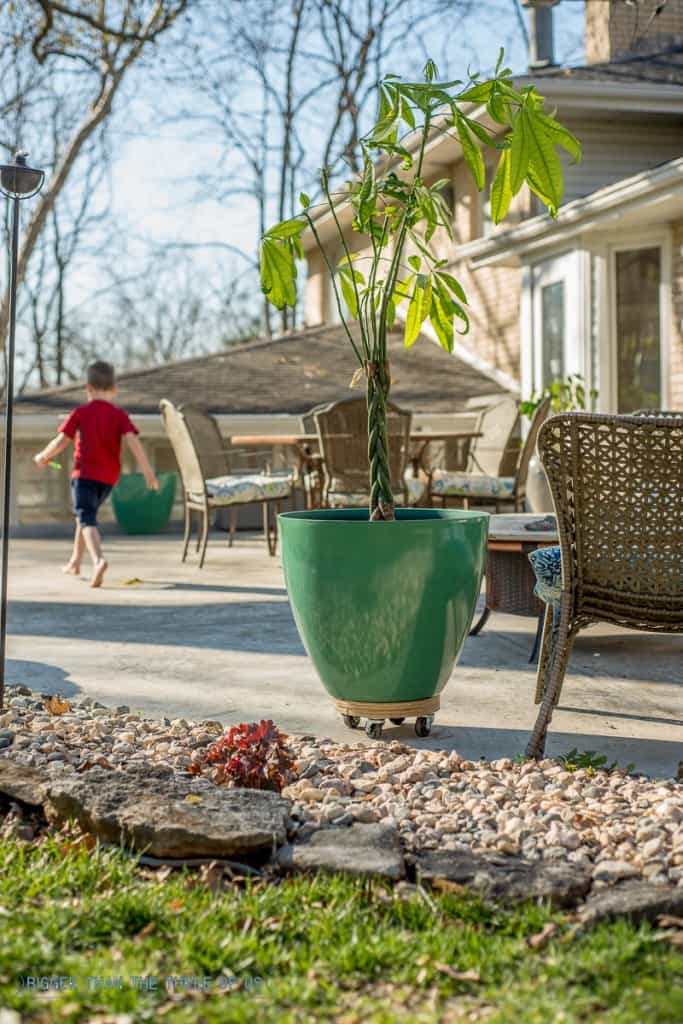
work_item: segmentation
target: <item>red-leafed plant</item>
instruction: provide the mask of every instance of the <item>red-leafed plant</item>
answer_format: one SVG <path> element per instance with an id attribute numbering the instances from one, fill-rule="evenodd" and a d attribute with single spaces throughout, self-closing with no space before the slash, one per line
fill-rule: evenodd
<path id="1" fill-rule="evenodd" d="M 190 766 L 190 771 L 195 774 L 210 772 L 213 783 L 235 787 L 279 791 L 295 777 L 295 762 L 285 742 L 287 738 L 274 724 L 272 720 L 262 720 L 258 723 L 242 724 L 232 727 Z"/>

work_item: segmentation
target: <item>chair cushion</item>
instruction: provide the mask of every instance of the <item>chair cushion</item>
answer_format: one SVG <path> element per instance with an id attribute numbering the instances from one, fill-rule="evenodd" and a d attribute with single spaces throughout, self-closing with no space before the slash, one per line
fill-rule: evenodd
<path id="1" fill-rule="evenodd" d="M 553 606 L 558 605 L 560 601 L 562 580 L 561 569 L 561 550 L 559 546 L 534 549 L 528 556 L 537 580 L 534 592 L 542 601 Z"/>
<path id="2" fill-rule="evenodd" d="M 229 475 L 206 479 L 206 489 L 212 505 L 224 506 L 277 499 L 289 497 L 291 493 L 292 478 L 290 473 L 272 474 L 255 473 L 251 474 Z M 195 500 L 202 500 L 202 495 L 190 495 Z"/>
<path id="3" fill-rule="evenodd" d="M 328 501 L 331 506 L 346 507 L 366 507 L 369 503 L 369 492 L 352 492 L 337 490 L 329 490 Z M 425 490 L 425 483 L 420 479 L 408 474 L 408 470 L 404 479 L 409 504 L 414 506 L 422 497 Z M 395 505 L 402 505 L 404 501 L 404 494 L 394 497 Z"/>
<path id="4" fill-rule="evenodd" d="M 444 496 L 492 498 L 504 498 L 513 496 L 515 477 L 500 477 L 469 473 L 457 472 L 450 472 L 446 470 L 436 469 L 433 474 L 431 488 L 433 494 Z"/>

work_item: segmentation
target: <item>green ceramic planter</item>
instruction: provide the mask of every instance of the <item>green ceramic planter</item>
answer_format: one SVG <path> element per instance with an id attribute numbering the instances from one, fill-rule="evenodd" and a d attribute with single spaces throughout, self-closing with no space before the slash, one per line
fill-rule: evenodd
<path id="1" fill-rule="evenodd" d="M 158 473 L 159 491 L 148 490 L 142 472 L 123 473 L 112 492 L 112 504 L 117 522 L 124 532 L 130 534 L 155 534 L 164 529 L 170 518 L 176 491 L 176 474 L 172 472 Z"/>
<path id="2" fill-rule="evenodd" d="M 398 509 L 394 523 L 369 523 L 366 509 L 292 511 L 279 516 L 284 572 L 292 609 L 301 638 L 329 694 L 338 701 L 379 702 L 420 701 L 437 695 L 447 682 L 471 625 L 485 564 L 489 515 L 476 511 L 429 509 Z"/>

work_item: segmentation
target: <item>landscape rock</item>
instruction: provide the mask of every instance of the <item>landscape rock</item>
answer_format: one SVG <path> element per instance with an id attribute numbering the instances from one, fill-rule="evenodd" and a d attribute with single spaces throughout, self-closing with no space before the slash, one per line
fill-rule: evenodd
<path id="1" fill-rule="evenodd" d="M 41 770 L 17 763 L 5 758 L 0 758 L 0 794 L 12 800 L 32 806 L 40 806 L 43 802 L 45 795 L 45 785 L 49 777 Z"/>
<path id="2" fill-rule="evenodd" d="M 397 830 L 389 826 L 376 824 L 355 823 L 348 827 L 334 827 L 318 829 L 306 842 L 298 842 L 282 847 L 277 853 L 277 862 L 284 870 L 317 870 L 340 871 L 356 875 L 378 876 L 394 880 L 403 879 L 405 870 L 402 852 Z"/>
<path id="3" fill-rule="evenodd" d="M 58 823 L 75 819 L 83 829 L 110 843 L 120 843 L 159 858 L 214 857 L 244 859 L 266 853 L 285 841 L 290 806 L 288 801 L 273 792 L 209 786 L 203 780 L 183 779 L 174 775 L 170 769 L 147 765 L 124 773 L 95 768 L 81 774 L 64 774 L 51 780 L 47 788 L 46 813 L 49 819 Z"/>
<path id="4" fill-rule="evenodd" d="M 578 914 L 581 924 L 591 925 L 600 921 L 626 917 L 635 923 L 645 920 L 654 924 L 660 915 L 683 916 L 683 887 L 657 886 L 638 880 L 629 880 L 612 887 L 591 893 Z"/>
<path id="5" fill-rule="evenodd" d="M 576 906 L 589 890 L 591 885 L 591 872 L 575 864 L 550 864 L 518 857 L 509 857 L 445 851 L 441 852 L 425 851 L 413 856 L 417 880 L 438 885 L 439 880 L 445 880 L 477 891 L 484 897 L 498 903 L 513 905 L 529 900 L 547 900 L 556 908 L 570 908 Z"/>

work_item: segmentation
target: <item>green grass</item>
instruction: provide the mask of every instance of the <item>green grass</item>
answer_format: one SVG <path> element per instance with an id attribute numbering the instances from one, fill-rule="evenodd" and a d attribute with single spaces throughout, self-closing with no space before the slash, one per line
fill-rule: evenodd
<path id="1" fill-rule="evenodd" d="M 263 1024 L 337 1020 L 349 1024 L 486 1020 L 501 1024 L 546 1024 L 582 1022 L 620 1024 L 669 1024 L 683 1019 L 683 956 L 645 925 L 637 927 L 620 922 L 577 935 L 563 916 L 531 904 L 511 912 L 492 909 L 459 892 L 397 895 L 386 885 L 330 876 L 293 878 L 276 884 L 260 881 L 213 890 L 194 873 L 163 875 L 139 868 L 122 854 L 72 844 L 55 835 L 33 846 L 0 839 L 0 1006 L 16 1009 L 30 1021 L 110 1021 L 151 1021 Z M 127 981 L 133 976 L 204 975 L 214 978 L 219 974 L 264 981 L 258 989 L 205 993 L 136 991 Z M 75 977 L 75 990 L 38 994 L 21 989 L 19 979 L 23 976 L 60 975 Z M 551 920 L 560 924 L 556 936 L 542 949 L 530 950 L 526 941 Z M 88 976 L 125 978 L 123 990 L 87 991 Z M 459 973 L 470 972 L 470 980 L 451 977 L 441 966 Z"/>

